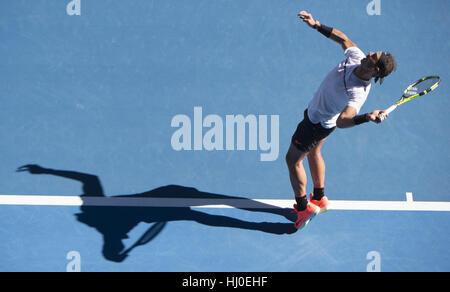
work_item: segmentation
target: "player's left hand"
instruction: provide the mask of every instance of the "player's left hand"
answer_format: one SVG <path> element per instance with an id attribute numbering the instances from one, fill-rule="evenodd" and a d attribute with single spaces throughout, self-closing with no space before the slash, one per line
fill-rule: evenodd
<path id="1" fill-rule="evenodd" d="M 20 172 L 28 172 L 32 174 L 44 174 L 46 169 L 38 165 L 34 164 L 28 164 L 30 165 L 25 165 L 20 167 L 15 171 Z"/>
<path id="2" fill-rule="evenodd" d="M 298 17 L 304 21 L 309 27 L 314 28 L 316 24 L 318 24 L 319 23 L 315 20 L 314 19 L 312 15 L 306 11 L 302 11 L 298 13 Z"/>

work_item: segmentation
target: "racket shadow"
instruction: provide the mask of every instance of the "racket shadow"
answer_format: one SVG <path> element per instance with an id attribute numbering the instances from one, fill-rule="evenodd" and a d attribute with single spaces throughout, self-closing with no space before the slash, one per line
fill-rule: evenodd
<path id="1" fill-rule="evenodd" d="M 255 201 L 244 197 L 230 196 L 199 191 L 195 188 L 176 185 L 163 186 L 143 193 L 105 197 L 103 191 L 100 180 L 97 176 L 73 171 L 58 170 L 43 168 L 37 165 L 27 165 L 22 167 L 17 171 L 27 171 L 33 174 L 47 174 L 75 180 L 82 183 L 83 195 L 81 195 L 84 204 L 80 207 L 81 212 L 75 215 L 78 221 L 96 229 L 103 237 L 103 243 L 102 252 L 105 259 L 115 262 L 123 262 L 135 248 L 149 243 L 161 233 L 167 226 L 167 222 L 176 221 L 193 221 L 207 226 L 246 229 L 279 235 L 286 234 L 291 234 L 297 231 L 292 223 L 296 219 L 290 208 L 282 208 Z M 278 215 L 291 222 L 286 223 L 276 222 L 250 222 L 227 216 L 214 215 L 192 209 L 193 201 L 202 205 L 225 205 L 252 212 L 263 212 Z M 131 246 L 126 249 L 122 241 L 128 237 L 128 233 L 140 223 L 153 223 L 149 229 Z M 108 198 L 108 206 L 99 206 L 99 199 L 104 201 Z"/>

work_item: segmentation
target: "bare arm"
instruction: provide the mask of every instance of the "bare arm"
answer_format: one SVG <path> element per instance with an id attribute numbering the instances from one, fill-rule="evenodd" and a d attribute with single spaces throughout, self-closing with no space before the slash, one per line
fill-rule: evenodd
<path id="1" fill-rule="evenodd" d="M 333 28 L 332 29 L 329 38 L 336 42 L 340 44 L 345 51 L 347 48 L 356 46 L 345 34 L 337 29 Z M 313 18 L 311 14 L 305 11 L 301 11 L 298 15 L 307 25 L 314 29 L 318 30 L 322 28 L 322 24 L 318 21 Z"/>
<path id="2" fill-rule="evenodd" d="M 340 128 L 349 128 L 354 126 L 358 124 L 355 123 L 356 109 L 350 106 L 347 106 L 341 113 L 336 122 L 337 127 Z M 376 110 L 371 113 L 367 113 L 363 115 L 364 117 L 367 122 L 371 121 L 376 123 L 378 124 L 382 121 L 376 118 L 385 111 L 377 110 Z"/>
<path id="3" fill-rule="evenodd" d="M 344 50 L 351 47 L 356 47 L 356 46 L 345 34 L 338 30 L 334 28 L 333 27 L 331 37 L 329 38 L 340 44 Z M 317 26 L 321 26 L 320 22 Z"/>

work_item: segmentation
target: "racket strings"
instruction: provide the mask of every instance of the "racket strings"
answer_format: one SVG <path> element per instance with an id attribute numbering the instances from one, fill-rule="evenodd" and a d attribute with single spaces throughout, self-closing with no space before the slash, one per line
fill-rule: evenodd
<path id="1" fill-rule="evenodd" d="M 433 86 L 434 85 L 439 82 L 439 78 L 430 78 L 428 79 L 422 80 L 408 88 L 404 95 L 406 99 L 407 98 L 430 90 Z"/>

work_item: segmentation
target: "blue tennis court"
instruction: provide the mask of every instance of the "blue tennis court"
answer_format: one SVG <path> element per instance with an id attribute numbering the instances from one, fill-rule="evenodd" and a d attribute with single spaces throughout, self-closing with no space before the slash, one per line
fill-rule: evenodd
<path id="1" fill-rule="evenodd" d="M 0 2 L 0 92 L 1 102 L 0 129 L 2 161 L 0 171 L 0 271 L 139 271 L 224 272 L 375 271 L 450 271 L 449 144 L 448 87 L 450 57 L 448 1 L 329 0 L 325 1 L 215 0 L 147 0 L 119 1 L 115 0 L 45 1 L 5 0 Z M 326 194 L 334 204 L 334 210 L 318 216 L 304 229 L 296 231 L 291 207 L 295 203 L 285 159 L 294 132 L 317 88 L 330 70 L 345 58 L 339 45 L 308 28 L 296 15 L 305 9 L 321 22 L 343 31 L 363 52 L 387 50 L 395 55 L 399 68 L 380 85 L 375 83 L 361 112 L 387 108 L 395 102 L 410 83 L 425 76 L 439 75 L 443 81 L 433 93 L 401 106 L 383 123 L 336 130 L 326 141 L 323 152 L 326 163 Z M 314 187 L 308 169 L 308 194 Z"/>

